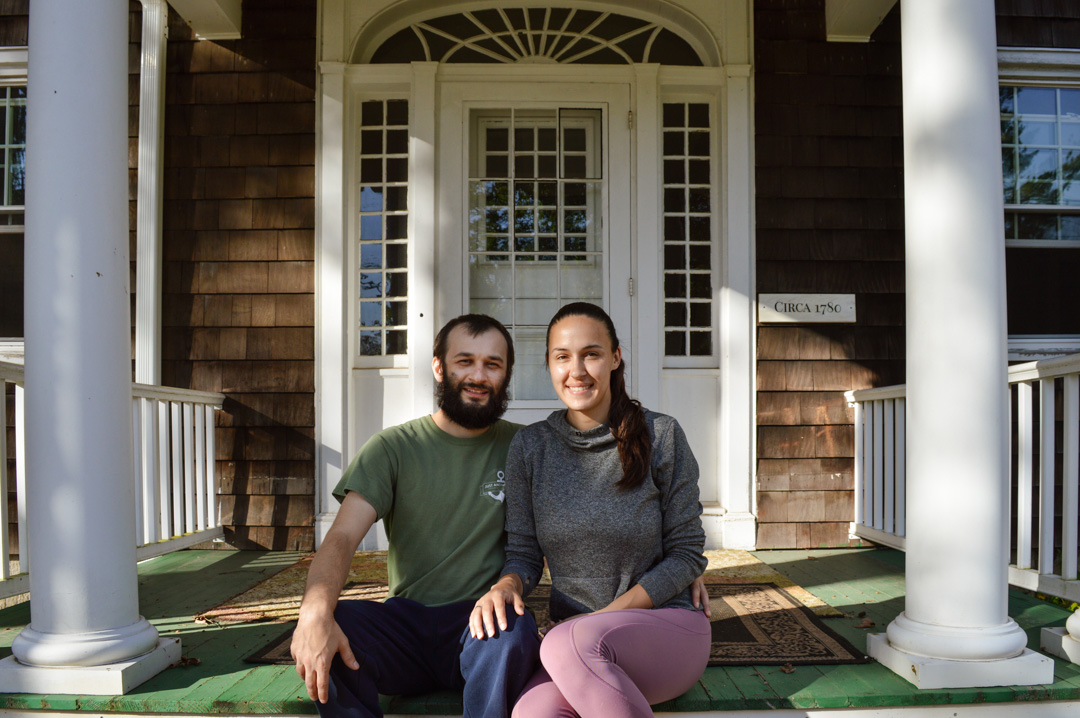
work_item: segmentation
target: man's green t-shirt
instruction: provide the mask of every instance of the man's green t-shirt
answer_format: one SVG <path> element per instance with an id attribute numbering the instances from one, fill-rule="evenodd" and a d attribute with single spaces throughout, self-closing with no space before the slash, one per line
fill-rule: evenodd
<path id="1" fill-rule="evenodd" d="M 388 561 L 389 595 L 405 597 L 433 607 L 478 598 L 495 582 L 504 562 L 504 469 L 509 443 L 521 426 L 500 419 L 478 438 L 456 438 L 439 429 L 430 415 L 379 432 L 364 445 L 348 467 L 333 493 L 341 502 L 348 491 L 356 491 L 370 503 L 384 522 L 389 544 Z"/>

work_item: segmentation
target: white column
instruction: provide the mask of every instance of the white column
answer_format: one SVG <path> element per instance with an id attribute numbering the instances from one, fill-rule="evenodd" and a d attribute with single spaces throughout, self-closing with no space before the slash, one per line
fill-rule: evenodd
<path id="1" fill-rule="evenodd" d="M 726 76 L 724 88 L 724 122 L 726 162 L 720 184 L 727 210 L 721 217 L 725 225 L 720 265 L 723 277 L 719 295 L 720 379 L 720 419 L 719 460 L 721 468 L 720 500 L 723 512 L 720 516 L 721 546 L 725 548 L 753 548 L 756 542 L 755 459 L 755 314 L 754 188 L 753 139 L 753 81 L 750 65 L 728 65 L 723 68 Z M 707 527 L 717 521 L 716 510 L 707 507 L 702 518 Z"/>
<path id="2" fill-rule="evenodd" d="M 634 296 L 626 299 L 634 305 L 632 333 L 634 349 L 631 366 L 634 376 L 632 394 L 647 407 L 662 407 L 663 355 L 664 341 L 663 327 L 662 262 L 662 213 L 660 200 L 662 182 L 660 138 L 661 134 L 661 117 L 659 83 L 659 64 L 636 64 L 635 69 L 635 88 L 633 109 L 634 175 L 636 179 L 634 217 L 636 228 L 632 274 L 635 284 Z"/>
<path id="3" fill-rule="evenodd" d="M 905 610 L 890 624 L 886 636 L 872 636 L 868 646 L 872 656 L 921 688 L 1041 684 L 1053 681 L 1053 663 L 1026 649 L 1026 633 L 1007 615 L 1008 470 L 1008 428 L 1002 178 L 1000 161 L 994 8 L 982 0 L 902 0 L 906 237 L 907 385 L 907 581 Z"/>
<path id="4" fill-rule="evenodd" d="M 345 456 L 348 385 L 347 378 L 348 365 L 346 293 L 347 223 L 345 216 L 344 174 L 345 148 L 344 130 L 346 89 L 344 63 L 324 62 L 320 64 L 318 108 L 319 125 L 316 162 L 318 199 L 315 218 L 316 306 L 316 351 L 315 374 L 317 420 L 316 425 L 316 546 L 320 545 L 335 518 L 337 505 L 332 493 L 350 458 Z"/>
<path id="5" fill-rule="evenodd" d="M 161 250 L 164 153 L 163 149 L 164 101 L 168 6 L 165 0 L 142 0 L 142 25 L 138 149 L 137 253 L 136 273 L 135 381 L 147 384 L 161 384 L 161 281 L 162 267 Z"/>
<path id="6" fill-rule="evenodd" d="M 16 639 L 0 673 L 0 691 L 120 693 L 152 668 L 164 669 L 171 657 L 166 646 L 179 646 L 175 639 L 160 642 L 155 628 L 139 615 L 134 538 L 127 187 L 127 4 L 35 0 L 31 9 L 28 130 L 25 279 L 26 345 L 26 432 L 29 544 L 32 557 L 30 624 Z M 96 672 L 84 668 L 126 663 Z M 132 662 L 145 654 L 150 661 Z"/>
<path id="7" fill-rule="evenodd" d="M 431 414 L 435 409 L 431 368 L 431 350 L 437 330 L 435 323 L 436 229 L 439 212 L 435 184 L 436 170 L 435 166 L 437 89 L 436 78 L 439 62 L 413 62 L 410 98 L 409 211 L 408 278 L 408 342 L 409 382 L 412 394 L 412 416 Z"/>

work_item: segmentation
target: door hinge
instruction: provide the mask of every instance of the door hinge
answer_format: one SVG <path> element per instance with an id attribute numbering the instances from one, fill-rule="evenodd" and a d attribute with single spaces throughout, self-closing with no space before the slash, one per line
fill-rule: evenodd
<path id="1" fill-rule="evenodd" d="M 628 111 L 628 129 L 633 129 L 633 111 Z"/>
<path id="2" fill-rule="evenodd" d="M 632 277 L 628 279 L 628 291 L 630 297 L 634 296 L 634 280 Z"/>

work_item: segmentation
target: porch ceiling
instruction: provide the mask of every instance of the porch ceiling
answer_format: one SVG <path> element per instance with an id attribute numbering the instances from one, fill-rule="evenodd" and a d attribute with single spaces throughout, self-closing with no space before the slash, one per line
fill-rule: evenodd
<path id="1" fill-rule="evenodd" d="M 826 22 L 827 40 L 837 42 L 868 42 L 871 35 L 898 0 L 826 0 Z"/>
<path id="2" fill-rule="evenodd" d="M 224 40 L 239 39 L 241 35 L 241 10 L 242 0 L 169 0 L 169 3 L 190 26 L 199 39 L 214 40 Z"/>

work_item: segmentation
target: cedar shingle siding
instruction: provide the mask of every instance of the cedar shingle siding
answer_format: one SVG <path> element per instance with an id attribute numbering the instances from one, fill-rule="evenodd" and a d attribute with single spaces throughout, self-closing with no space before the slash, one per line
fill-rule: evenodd
<path id="1" fill-rule="evenodd" d="M 163 384 L 227 393 L 226 409 L 218 417 L 217 456 L 221 477 L 221 508 L 229 542 L 240 547 L 313 549 L 314 477 L 314 210 L 316 0 L 246 0 L 243 10 L 243 40 L 197 42 L 182 19 L 171 16 L 166 80 L 163 305 Z M 757 336 L 758 547 L 847 546 L 853 499 L 853 415 L 843 399 L 843 391 L 904 382 L 904 235 L 901 65 L 899 8 L 894 9 L 867 44 L 825 42 L 825 0 L 756 0 L 754 4 L 757 291 L 856 294 L 858 322 L 844 325 L 760 325 Z M 1080 333 L 1075 306 L 1080 303 L 1080 250 L 1007 250 L 1010 333 Z M 997 0 L 999 46 L 1080 48 L 1080 4 L 1072 0 Z M 140 3 L 131 1 L 131 223 L 134 261 L 140 19 Z M 29 0 L 0 0 L 0 46 L 26 45 Z M 11 396 L 7 396 L 9 455 L 13 452 Z M 0 297 L 17 289 L 0 274 Z"/>
<path id="2" fill-rule="evenodd" d="M 182 19 L 170 16 L 166 87 L 164 224 L 163 383 L 228 394 L 224 412 L 219 413 L 216 450 L 221 477 L 221 514 L 229 543 L 242 548 L 307 549 L 314 548 L 314 315 L 315 0 L 282 2 L 244 2 L 241 41 L 196 41 Z"/>
<path id="3" fill-rule="evenodd" d="M 853 414 L 844 401 L 843 391 L 904 381 L 904 306 L 901 83 L 898 12 L 889 15 L 868 44 L 826 43 L 824 3 L 819 0 L 763 0 L 755 3 L 756 186 L 757 196 L 757 292 L 855 293 L 858 323 L 842 325 L 761 325 L 758 329 L 758 547 L 763 548 L 847 546 L 853 501 Z"/>

